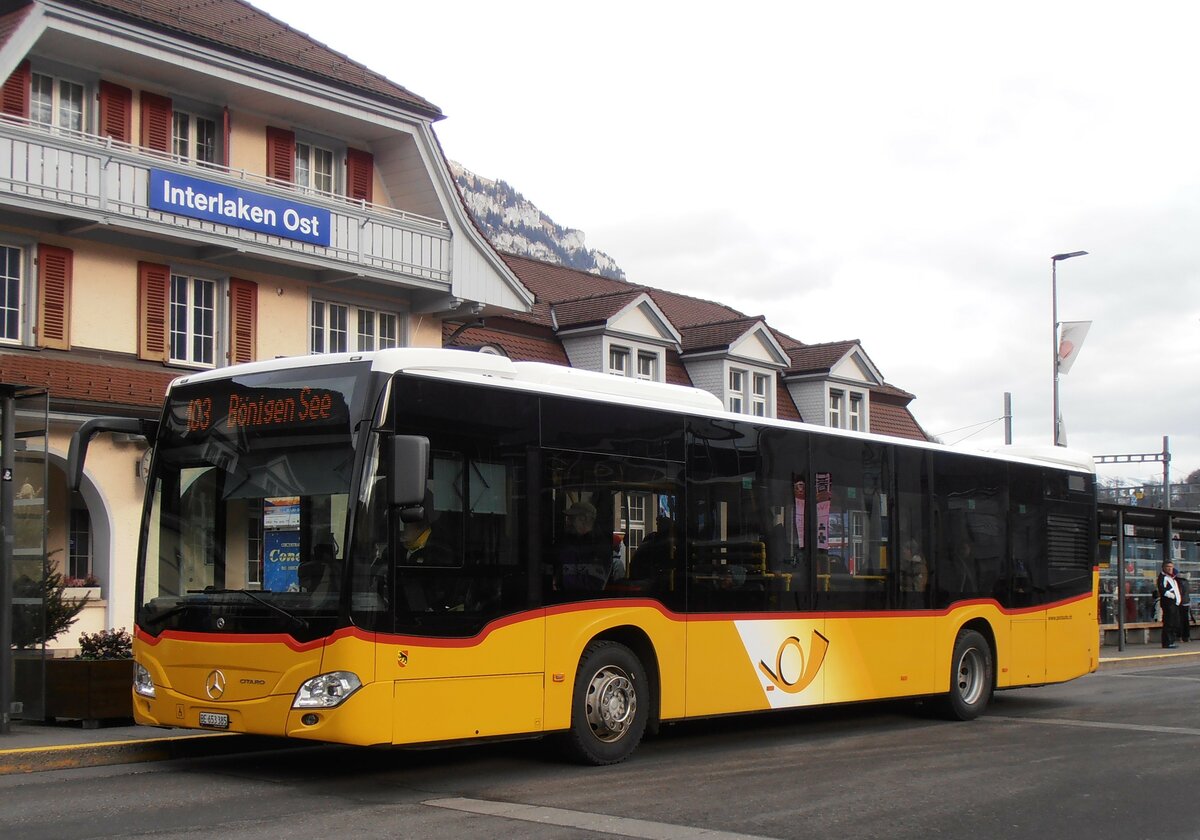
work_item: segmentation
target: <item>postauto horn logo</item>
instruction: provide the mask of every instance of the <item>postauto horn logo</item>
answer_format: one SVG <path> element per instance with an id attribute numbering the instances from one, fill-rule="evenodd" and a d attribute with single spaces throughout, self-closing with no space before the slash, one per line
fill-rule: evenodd
<path id="1" fill-rule="evenodd" d="M 822 666 L 829 644 L 829 640 L 814 629 L 811 635 L 808 653 L 806 656 L 798 636 L 790 636 L 783 640 L 778 649 L 773 668 L 761 659 L 758 664 L 759 669 L 776 688 L 790 694 L 798 694 L 811 684 Z M 799 672 L 794 680 L 789 680 L 785 674 L 784 657 L 793 649 L 800 660 Z"/>

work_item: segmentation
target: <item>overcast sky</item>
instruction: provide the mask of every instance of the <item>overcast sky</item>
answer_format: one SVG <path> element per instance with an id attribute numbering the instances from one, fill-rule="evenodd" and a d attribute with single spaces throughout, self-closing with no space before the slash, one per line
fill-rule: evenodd
<path id="1" fill-rule="evenodd" d="M 1097 454 L 1157 454 L 1170 436 L 1173 482 L 1200 467 L 1200 143 L 1198 12 L 1188 3 L 1018 2 L 995 4 L 912 2 L 662 3 L 456 2 L 257 0 L 258 7 L 437 104 L 446 116 L 435 128 L 448 156 L 481 175 L 507 181 L 559 224 L 585 231 L 588 244 L 611 255 L 632 281 L 726 303 L 808 343 L 858 338 L 887 381 L 916 395 L 911 408 L 926 430 L 949 442 L 989 446 L 1003 443 L 1003 393 L 1012 392 L 1016 443 L 1049 444 L 1052 439 L 1051 255 L 1083 249 L 1091 254 L 1058 264 L 1059 319 L 1095 322 L 1073 369 L 1060 380 L 1064 421 L 1071 446 Z M 1160 463 L 1101 468 L 1101 474 L 1161 480 Z"/>

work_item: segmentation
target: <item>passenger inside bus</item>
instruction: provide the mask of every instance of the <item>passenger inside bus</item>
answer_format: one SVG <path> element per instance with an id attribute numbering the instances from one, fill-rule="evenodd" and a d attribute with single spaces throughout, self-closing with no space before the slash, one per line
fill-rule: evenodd
<path id="1" fill-rule="evenodd" d="M 596 507 L 588 501 L 576 501 L 567 508 L 564 515 L 566 519 L 565 529 L 555 551 L 556 565 L 555 578 L 557 586 L 564 590 L 603 590 L 608 580 L 612 562 L 611 536 L 605 544 L 594 533 L 596 518 Z"/>

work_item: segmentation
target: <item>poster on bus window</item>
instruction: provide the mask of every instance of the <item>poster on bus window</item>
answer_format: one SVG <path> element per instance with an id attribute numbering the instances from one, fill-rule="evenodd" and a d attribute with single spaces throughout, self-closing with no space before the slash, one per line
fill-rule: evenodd
<path id="1" fill-rule="evenodd" d="M 817 550 L 828 550 L 829 546 L 830 515 L 831 507 L 831 473 L 816 473 L 817 531 Z"/>
<path id="2" fill-rule="evenodd" d="M 295 496 L 268 498 L 263 500 L 263 528 L 268 531 L 298 531 L 300 527 L 300 496 Z"/>
<path id="3" fill-rule="evenodd" d="M 794 481 L 793 489 L 794 497 L 794 515 L 795 541 L 798 548 L 803 549 L 805 545 L 806 534 L 805 529 L 805 503 L 806 493 L 805 480 Z"/>
<path id="4" fill-rule="evenodd" d="M 300 562 L 300 531 L 265 531 L 263 542 L 263 589 L 272 592 L 299 591 L 298 569 Z"/>

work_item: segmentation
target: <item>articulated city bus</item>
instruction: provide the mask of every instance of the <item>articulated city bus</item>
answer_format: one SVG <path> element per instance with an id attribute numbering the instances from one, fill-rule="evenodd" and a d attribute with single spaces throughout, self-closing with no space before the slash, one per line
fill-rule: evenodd
<path id="1" fill-rule="evenodd" d="M 398 349 L 252 363 L 184 376 L 171 385 L 160 422 L 94 419 L 73 440 L 71 472 L 77 482 L 88 440 L 99 431 L 140 431 L 154 443 L 137 563 L 134 707 L 141 724 L 237 731 L 360 745 L 424 745 L 555 734 L 579 760 L 603 765 L 627 758 L 647 731 L 682 719 L 888 698 L 931 698 L 953 719 L 977 717 L 995 690 L 1065 681 L 1095 670 L 1098 654 L 1095 481 L 1090 464 L 968 454 L 933 445 L 729 413 L 707 392 L 456 350 Z"/>

